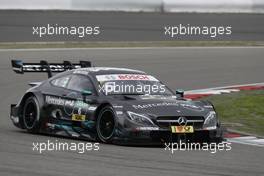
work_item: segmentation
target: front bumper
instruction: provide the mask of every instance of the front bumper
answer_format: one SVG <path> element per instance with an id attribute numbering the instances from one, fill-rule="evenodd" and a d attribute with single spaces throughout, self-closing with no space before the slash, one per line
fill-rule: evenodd
<path id="1" fill-rule="evenodd" d="M 15 126 L 19 128 L 23 128 L 23 127 L 20 122 L 20 119 L 18 113 L 19 108 L 18 108 L 16 104 L 11 104 L 10 107 L 10 118 Z"/>
<path id="2" fill-rule="evenodd" d="M 132 129 L 119 131 L 119 135 L 116 135 L 113 139 L 113 143 L 127 145 L 125 144 L 132 145 L 161 145 L 167 142 L 180 142 L 178 141 L 187 142 L 197 142 L 201 143 L 206 142 L 210 143 L 211 142 L 217 142 L 222 140 L 223 138 L 223 130 L 220 126 L 219 128 L 212 130 L 195 130 L 194 133 L 172 133 L 169 129 L 149 130 L 140 130 Z"/>

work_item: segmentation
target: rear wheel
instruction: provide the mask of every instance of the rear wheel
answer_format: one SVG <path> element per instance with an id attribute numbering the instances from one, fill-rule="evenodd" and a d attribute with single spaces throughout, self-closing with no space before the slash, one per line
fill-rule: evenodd
<path id="1" fill-rule="evenodd" d="M 26 101 L 23 110 L 23 114 L 22 118 L 23 120 L 24 126 L 27 130 L 28 131 L 33 133 L 37 133 L 39 131 L 40 123 L 39 121 L 40 117 L 40 113 L 39 104 L 36 98 L 37 97 L 31 96 L 33 97 L 29 97 Z"/>
<path id="2" fill-rule="evenodd" d="M 113 108 L 110 106 L 106 106 L 101 110 L 97 119 L 96 128 L 98 139 L 102 142 L 106 143 L 110 143 L 112 140 L 113 134 L 114 136 L 114 132 L 116 125 L 115 114 Z"/>

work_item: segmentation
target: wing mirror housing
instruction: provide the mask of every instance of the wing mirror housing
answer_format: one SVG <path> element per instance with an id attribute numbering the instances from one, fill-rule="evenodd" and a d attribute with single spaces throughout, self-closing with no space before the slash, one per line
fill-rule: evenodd
<path id="1" fill-rule="evenodd" d="M 92 95 L 92 91 L 88 90 L 84 90 L 80 93 L 82 93 L 82 97 L 83 95 L 84 97 Z"/>
<path id="2" fill-rule="evenodd" d="M 178 89 L 177 88 L 176 93 L 177 98 L 179 98 L 183 99 L 184 97 L 184 90 L 182 89 Z"/>
<path id="3" fill-rule="evenodd" d="M 81 93 L 83 97 L 83 102 L 90 104 L 94 104 L 98 102 L 97 101 L 94 96 L 91 96 L 93 94 L 92 91 L 88 90 L 83 90 Z M 90 96 L 92 97 L 90 98 L 88 98 L 89 95 Z"/>

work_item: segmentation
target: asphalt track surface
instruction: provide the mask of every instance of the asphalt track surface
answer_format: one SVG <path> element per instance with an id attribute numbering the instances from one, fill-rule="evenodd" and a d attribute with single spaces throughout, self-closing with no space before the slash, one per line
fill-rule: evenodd
<path id="1" fill-rule="evenodd" d="M 264 14 L 208 14 L 186 13 L 135 13 L 113 12 L 82 12 L 60 11 L 27 11 L 7 10 L 5 11 L 0 11 L 0 42 L 17 42 L 42 41 L 149 41 L 172 40 L 249 40 L 264 41 L 264 22 L 263 24 Z M 75 36 L 65 35 L 52 35 L 41 37 L 41 38 L 37 35 L 32 35 L 33 31 L 32 27 L 48 26 L 46 24 L 62 26 L 100 26 L 101 35 L 91 36 L 80 38 Z M 232 35 L 219 35 L 214 38 L 204 35 L 186 35 L 178 36 L 172 39 L 166 35 L 164 35 L 164 26 L 177 26 L 181 24 L 186 26 L 189 24 L 192 26 L 205 26 L 209 27 L 214 26 L 232 26 Z"/>
<path id="2" fill-rule="evenodd" d="M 14 127 L 8 117 L 9 111 L 9 105 L 18 101 L 20 97 L 28 87 L 26 84 L 30 81 L 38 81 L 46 78 L 46 75 L 40 74 L 33 74 L 17 75 L 11 70 L 10 63 L 10 58 L 16 58 L 27 59 L 27 61 L 36 61 L 42 59 L 61 61 L 66 59 L 73 60 L 88 58 L 97 66 L 113 66 L 134 68 L 144 70 L 158 77 L 168 83 L 172 88 L 181 87 L 188 89 L 204 88 L 208 87 L 255 82 L 263 82 L 264 69 L 263 48 L 155 48 L 146 49 L 79 49 L 51 50 L 0 50 L 0 78 L 1 82 L 0 87 L 0 110 L 1 114 L 0 123 L 0 175 L 18 175 L 22 176 L 45 175 L 67 176 L 74 175 L 114 175 L 138 175 L 142 176 L 155 175 L 182 175 L 186 176 L 191 175 L 209 175 L 224 176 L 235 175 L 240 176 L 259 175 L 264 175 L 263 161 L 264 161 L 264 147 L 252 146 L 232 143 L 232 151 L 219 151 L 213 154 L 208 151 L 177 151 L 173 154 L 163 148 L 155 147 L 132 147 L 100 144 L 100 151 L 88 151 L 83 154 L 79 154 L 71 151 L 57 151 L 55 152 L 47 151 L 40 155 L 37 151 L 32 151 L 32 142 L 47 142 L 47 140 L 55 141 L 56 139 L 61 142 L 86 142 L 77 140 L 60 138 L 41 135 L 32 135 Z"/>

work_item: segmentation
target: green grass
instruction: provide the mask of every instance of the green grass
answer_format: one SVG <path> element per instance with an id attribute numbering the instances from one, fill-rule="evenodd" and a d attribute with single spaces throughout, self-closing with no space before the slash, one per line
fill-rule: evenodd
<path id="1" fill-rule="evenodd" d="M 243 91 L 235 93 L 228 94 L 216 95 L 210 97 L 204 98 L 211 101 L 214 105 L 220 119 L 228 128 L 248 133 L 255 134 L 260 136 L 264 136 L 264 90 L 258 90 L 254 91 Z"/>
<path id="2" fill-rule="evenodd" d="M 110 42 L 112 41 L 106 42 L 74 42 L 68 41 L 70 42 L 0 42 L 0 49 L 8 49 L 29 48 L 85 48 L 106 47 L 178 47 L 199 46 L 251 46 L 264 46 L 264 42 L 262 41 L 208 41 L 153 41 L 145 42 L 141 41 L 127 42 Z"/>

